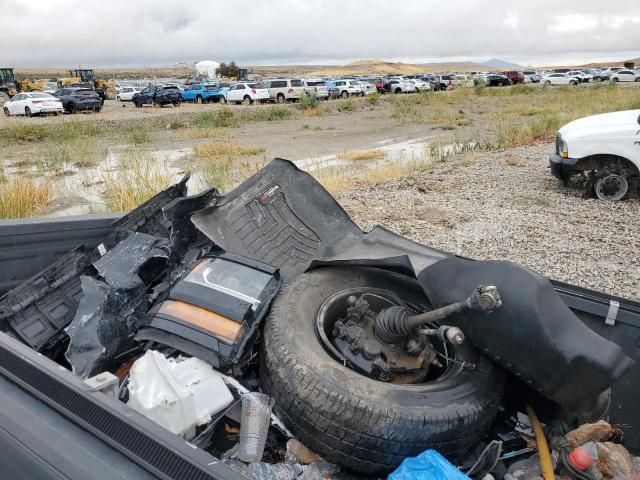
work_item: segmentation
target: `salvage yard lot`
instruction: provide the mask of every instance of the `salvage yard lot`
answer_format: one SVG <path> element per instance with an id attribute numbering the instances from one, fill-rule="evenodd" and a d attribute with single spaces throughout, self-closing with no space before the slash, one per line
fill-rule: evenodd
<path id="1" fill-rule="evenodd" d="M 0 214 L 4 217 L 66 214 L 131 208 L 187 171 L 196 171 L 194 191 L 212 183 L 227 191 L 274 156 L 289 158 L 314 174 L 365 229 L 377 223 L 423 243 L 474 258 L 508 258 L 553 278 L 637 299 L 640 282 L 640 225 L 635 221 L 640 214 L 638 197 L 614 204 L 584 198 L 581 188 L 559 189 L 548 171 L 546 155 L 553 150 L 553 134 L 565 122 L 593 113 L 640 108 L 640 87 L 601 84 L 592 86 L 542 88 L 528 85 L 502 88 L 461 88 L 453 91 L 410 95 L 391 95 L 323 102 L 318 105 L 289 105 L 225 107 L 210 105 L 139 109 L 108 101 L 102 113 L 59 117 L 0 120 L 0 198 Z"/>

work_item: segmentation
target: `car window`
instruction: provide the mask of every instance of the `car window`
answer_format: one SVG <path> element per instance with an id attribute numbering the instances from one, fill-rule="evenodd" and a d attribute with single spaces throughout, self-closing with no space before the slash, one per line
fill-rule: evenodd
<path id="1" fill-rule="evenodd" d="M 236 86 L 236 90 L 241 90 L 246 89 L 245 85 L 241 84 L 237 85 Z"/>
<path id="2" fill-rule="evenodd" d="M 305 83 L 309 86 L 325 86 L 327 82 L 323 81 L 308 81 Z"/>
<path id="3" fill-rule="evenodd" d="M 253 89 L 261 88 L 261 86 L 256 83 L 250 83 L 252 84 L 247 84 L 247 87 Z"/>
<path id="4" fill-rule="evenodd" d="M 302 87 L 303 85 L 301 80 L 292 80 L 291 82 L 291 86 L 294 87 Z"/>
<path id="5" fill-rule="evenodd" d="M 33 98 L 51 98 L 52 96 L 47 93 L 38 92 L 34 92 L 29 95 Z"/>

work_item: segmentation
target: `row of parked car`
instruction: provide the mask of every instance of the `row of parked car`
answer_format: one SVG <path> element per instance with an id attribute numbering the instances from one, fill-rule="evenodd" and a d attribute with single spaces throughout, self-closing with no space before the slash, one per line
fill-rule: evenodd
<path id="1" fill-rule="evenodd" d="M 245 104 L 274 102 L 279 103 L 298 101 L 303 95 L 312 95 L 322 100 L 332 98 L 347 98 L 351 96 L 366 96 L 376 92 L 384 94 L 416 93 L 422 91 L 451 89 L 460 86 L 484 85 L 498 87 L 522 83 L 542 83 L 546 85 L 569 85 L 608 80 L 614 82 L 640 82 L 640 71 L 622 66 L 603 69 L 539 71 L 533 70 L 494 72 L 477 72 L 374 77 L 366 76 L 355 78 L 278 78 L 252 82 L 240 82 L 236 83 L 214 82 L 189 83 L 184 85 L 173 84 L 149 85 L 143 88 L 132 86 L 122 86 L 117 88 L 116 100 L 122 102 L 131 101 L 138 109 L 146 105 L 162 106 L 169 105 L 179 106 L 182 102 L 205 103 L 226 103 Z M 25 115 L 73 113 L 84 111 L 100 112 L 104 101 L 93 89 L 77 86 L 67 86 L 49 93 L 37 91 L 19 93 L 3 106 L 5 115 Z"/>
<path id="2" fill-rule="evenodd" d="M 24 115 L 28 117 L 40 114 L 51 114 L 58 115 L 65 112 L 72 113 L 83 111 L 89 111 L 100 112 L 103 105 L 103 100 L 98 93 L 93 90 L 88 88 L 65 87 L 57 90 L 53 94 L 39 91 L 23 92 L 16 95 L 4 104 L 3 109 L 5 115 Z"/>

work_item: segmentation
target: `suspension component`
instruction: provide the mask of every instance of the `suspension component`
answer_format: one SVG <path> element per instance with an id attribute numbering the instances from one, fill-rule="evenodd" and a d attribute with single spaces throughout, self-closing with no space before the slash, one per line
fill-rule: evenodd
<path id="1" fill-rule="evenodd" d="M 375 328 L 376 335 L 383 341 L 390 343 L 398 343 L 408 336 L 414 334 L 416 329 L 428 323 L 439 321 L 463 310 L 474 310 L 489 313 L 502 306 L 501 296 L 495 286 L 478 286 L 466 300 L 448 305 L 431 311 L 416 315 L 410 310 L 403 306 L 392 306 L 380 311 L 376 319 Z M 457 328 L 450 333 L 451 337 L 441 337 L 451 343 L 458 344 L 464 340 L 464 334 Z"/>

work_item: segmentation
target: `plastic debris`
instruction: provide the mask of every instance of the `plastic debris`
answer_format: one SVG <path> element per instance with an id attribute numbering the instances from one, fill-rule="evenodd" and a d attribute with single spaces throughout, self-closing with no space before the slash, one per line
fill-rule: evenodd
<path id="1" fill-rule="evenodd" d="M 195 437 L 195 427 L 209 422 L 211 416 L 221 411 L 233 401 L 233 397 L 220 375 L 208 364 L 194 357 L 186 359 L 168 359 L 156 351 L 150 350 L 133 364 L 130 372 L 128 405 L 175 434 L 181 435 L 188 439 Z"/>
<path id="2" fill-rule="evenodd" d="M 426 479 L 433 480 L 469 480 L 469 477 L 462 473 L 435 450 L 428 450 L 415 457 L 405 459 L 397 469 L 388 476 L 388 480 L 422 480 Z"/>
<path id="3" fill-rule="evenodd" d="M 302 480 L 325 480 L 331 478 L 332 476 L 340 471 L 340 467 L 336 465 L 327 462 L 323 460 L 319 460 L 303 467 L 303 474 L 299 478 Z"/>
<path id="4" fill-rule="evenodd" d="M 92 390 L 101 392 L 117 400 L 119 384 L 119 378 L 115 375 L 109 372 L 103 372 L 85 380 L 85 383 L 90 386 Z"/>
<path id="5" fill-rule="evenodd" d="M 576 429 L 566 434 L 566 438 L 571 446 L 574 448 L 589 442 L 601 442 L 609 440 L 618 435 L 619 430 L 613 427 L 607 422 L 601 420 L 595 423 L 590 423 L 582 425 Z"/>
<path id="6" fill-rule="evenodd" d="M 261 462 L 249 464 L 249 469 L 250 479 L 255 480 L 295 480 L 303 471 L 302 466 L 295 464 L 287 464 L 283 463 L 279 464 L 272 464 Z"/>
<path id="7" fill-rule="evenodd" d="M 256 392 L 248 392 L 243 395 L 242 400 L 241 426 L 240 429 L 240 444 L 238 452 L 238 458 L 243 461 L 248 462 L 259 462 L 262 458 L 269 428 L 271 412 L 273 406 L 274 400 L 267 395 Z"/>
<path id="8" fill-rule="evenodd" d="M 303 465 L 307 465 L 322 459 L 322 457 L 309 449 L 296 439 L 291 439 L 287 441 L 286 447 L 285 460 L 288 463 L 298 463 Z"/>
<path id="9" fill-rule="evenodd" d="M 580 447 L 576 447 L 569 453 L 568 458 L 573 466 L 577 469 L 583 471 L 589 468 L 592 464 L 592 460 L 589 452 L 584 449 Z"/>
<path id="10" fill-rule="evenodd" d="M 605 477 L 613 478 L 617 476 L 629 480 L 640 480 L 640 474 L 636 474 L 632 458 L 628 451 L 621 445 L 608 442 L 598 443 L 598 460 L 597 464 L 598 468 Z"/>

